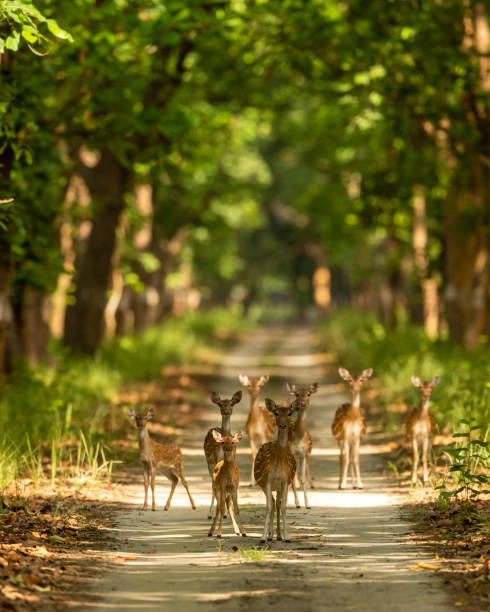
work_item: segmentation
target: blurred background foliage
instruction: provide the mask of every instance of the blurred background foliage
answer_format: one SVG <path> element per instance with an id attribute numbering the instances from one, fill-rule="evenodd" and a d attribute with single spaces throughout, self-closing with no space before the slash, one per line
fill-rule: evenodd
<path id="1" fill-rule="evenodd" d="M 369 3 L 353 0 L 87 0 L 0 1 L 0 374 L 13 373 L 21 359 L 33 366 L 50 358 L 48 348 L 53 337 L 74 354 L 99 355 L 110 339 L 131 334 L 135 338 L 171 320 L 217 307 L 257 319 L 329 317 L 327 338 L 349 333 L 345 356 L 364 355 L 388 377 L 399 367 L 404 378 L 423 369 L 429 375 L 480 359 L 478 369 L 463 365 L 468 389 L 489 380 L 487 343 L 490 326 L 489 226 L 490 222 L 490 8 L 485 0 L 374 0 Z M 454 361 L 439 357 L 442 351 L 456 351 Z M 377 342 L 386 338 L 400 350 Z M 341 306 L 356 310 L 344 316 Z"/>

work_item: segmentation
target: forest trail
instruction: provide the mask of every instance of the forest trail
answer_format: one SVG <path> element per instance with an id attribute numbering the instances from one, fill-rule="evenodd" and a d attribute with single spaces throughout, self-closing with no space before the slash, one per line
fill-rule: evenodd
<path id="1" fill-rule="evenodd" d="M 411 569 L 420 562 L 431 563 L 432 557 L 413 544 L 407 533 L 414 527 L 403 515 L 399 506 L 406 498 L 382 473 L 383 461 L 373 436 L 368 434 L 361 451 L 361 470 L 365 488 L 361 491 L 337 489 L 338 447 L 329 429 L 335 410 L 347 397 L 344 387 L 326 379 L 326 355 L 314 354 L 312 333 L 306 328 L 270 328 L 252 333 L 224 357 L 219 377 L 210 381 L 209 387 L 227 397 L 241 387 L 245 396 L 233 412 L 232 430 L 244 429 L 249 406 L 248 392 L 236 380 L 239 372 L 252 376 L 268 372 L 271 376 L 260 397 L 286 398 L 286 381 L 301 383 L 319 382 L 319 392 L 313 396 L 309 416 L 309 427 L 315 443 L 310 467 L 316 488 L 310 494 L 311 510 L 296 509 L 290 505 L 288 509 L 291 543 L 271 542 L 269 551 L 260 562 L 244 561 L 237 547 L 248 549 L 259 544 L 263 526 L 265 499 L 262 490 L 248 486 L 250 457 L 246 435 L 237 450 L 242 482 L 239 493 L 242 518 L 248 533 L 247 539 L 234 536 L 229 519 L 225 521 L 222 540 L 207 537 L 210 523 L 207 518 L 210 495 L 210 481 L 202 450 L 203 437 L 208 428 L 220 423 L 219 410 L 203 397 L 203 408 L 183 447 L 185 472 L 198 509 L 192 512 L 185 491 L 179 482 L 169 513 L 162 511 L 169 488 L 167 479 L 159 477 L 157 483 L 157 512 L 142 512 L 143 483 L 128 486 L 128 499 L 134 503 L 134 509 L 117 512 L 112 535 L 116 538 L 118 551 L 104 552 L 106 559 L 90 585 L 91 601 L 78 600 L 77 608 L 109 611 L 144 610 L 215 611 L 220 604 L 226 611 L 277 609 L 314 612 L 330 608 L 334 610 L 445 611 L 452 608 L 440 581 L 432 571 Z M 126 558 L 125 563 L 112 563 L 115 557 Z"/>

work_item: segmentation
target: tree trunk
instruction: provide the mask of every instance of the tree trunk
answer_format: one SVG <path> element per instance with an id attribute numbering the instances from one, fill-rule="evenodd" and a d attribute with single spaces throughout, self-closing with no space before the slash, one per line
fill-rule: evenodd
<path id="1" fill-rule="evenodd" d="M 436 277 L 428 277 L 428 263 L 427 251 L 428 237 L 426 215 L 426 196 L 425 189 L 421 184 L 414 187 L 413 207 L 414 211 L 413 238 L 414 259 L 421 287 L 423 304 L 423 320 L 425 332 L 429 338 L 434 339 L 437 337 L 439 329 L 439 305 L 437 285 L 438 285 Z"/>
<path id="2" fill-rule="evenodd" d="M 124 207 L 124 195 L 128 187 L 130 173 L 117 161 L 112 153 L 105 151 L 101 155 L 99 162 L 91 168 L 82 165 L 80 170 L 93 198 L 94 212 L 90 234 L 85 245 L 84 252 L 79 252 L 75 264 L 75 303 L 67 307 L 64 334 L 64 342 L 73 350 L 93 355 L 103 338 L 105 327 L 104 314 L 111 275 L 111 265 L 119 219 Z"/>

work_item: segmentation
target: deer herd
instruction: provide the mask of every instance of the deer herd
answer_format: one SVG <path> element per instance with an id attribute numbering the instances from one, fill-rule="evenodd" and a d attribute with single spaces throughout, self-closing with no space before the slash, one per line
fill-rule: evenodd
<path id="1" fill-rule="evenodd" d="M 296 507 L 300 508 L 297 486 L 302 488 L 305 508 L 310 509 L 307 488 L 313 488 L 309 464 L 313 443 L 307 424 L 307 415 L 311 397 L 318 389 L 318 383 L 303 386 L 287 383 L 287 389 L 292 398 L 278 403 L 267 397 L 264 405 L 259 403 L 259 393 L 269 379 L 268 375 L 253 379 L 240 374 L 239 382 L 248 389 L 250 397 L 250 409 L 245 429 L 249 439 L 251 451 L 251 484 L 258 484 L 266 496 L 266 509 L 262 543 L 273 538 L 275 516 L 277 540 L 289 542 L 286 517 L 288 490 L 291 485 Z M 210 393 L 210 400 L 220 408 L 222 426 L 209 429 L 204 440 L 204 452 L 211 481 L 211 502 L 208 518 L 213 520 L 208 536 L 213 536 L 218 520 L 217 537 L 221 537 L 223 520 L 228 512 L 236 535 L 246 536 L 239 509 L 238 494 L 240 474 L 236 461 L 236 446 L 244 436 L 242 432 L 232 433 L 231 420 L 234 406 L 242 400 L 242 391 L 236 391 L 230 399 L 222 398 L 215 392 Z M 339 376 L 348 383 L 351 391 L 351 401 L 337 407 L 331 429 L 340 449 L 338 489 L 346 489 L 349 466 L 353 489 L 363 489 L 359 460 L 360 441 L 366 432 L 366 422 L 361 411 L 360 394 L 364 382 L 372 376 L 373 370 L 369 368 L 354 376 L 344 368 L 338 368 Z M 148 509 L 148 486 L 152 493 L 152 510 L 156 510 L 154 488 L 157 468 L 171 481 L 171 489 L 164 510 L 169 509 L 175 488 L 180 479 L 186 490 L 193 510 L 195 505 L 183 472 L 182 453 L 177 444 L 158 444 L 150 438 L 146 423 L 155 415 L 153 408 L 138 414 L 132 409 L 127 412 L 137 425 L 140 457 L 143 467 L 145 496 L 143 509 Z M 421 391 L 421 406 L 411 409 L 406 422 L 406 431 L 413 453 L 412 483 L 416 483 L 420 448 L 422 452 L 423 478 L 424 485 L 428 480 L 428 456 L 431 449 L 435 421 L 429 411 L 429 402 L 432 389 L 441 381 L 438 376 L 429 381 L 421 381 L 419 377 L 412 376 L 411 383 Z"/>

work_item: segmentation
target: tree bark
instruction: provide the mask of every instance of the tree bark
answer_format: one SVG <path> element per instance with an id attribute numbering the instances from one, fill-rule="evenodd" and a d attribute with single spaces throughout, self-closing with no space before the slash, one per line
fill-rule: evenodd
<path id="1" fill-rule="evenodd" d="M 67 307 L 64 332 L 64 340 L 67 346 L 78 352 L 93 354 L 103 338 L 105 327 L 104 314 L 111 275 L 111 264 L 116 238 L 116 231 L 120 216 L 124 208 L 124 195 L 129 185 L 129 171 L 120 164 L 111 152 L 103 151 L 97 164 L 90 168 L 81 164 L 80 170 L 93 198 L 94 213 L 91 230 L 83 252 L 79 252 L 75 264 L 75 303 Z"/>

